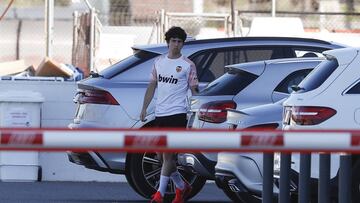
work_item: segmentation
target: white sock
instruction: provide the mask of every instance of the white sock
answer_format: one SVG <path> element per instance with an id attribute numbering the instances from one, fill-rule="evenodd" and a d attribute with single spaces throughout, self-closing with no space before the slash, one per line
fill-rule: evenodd
<path id="1" fill-rule="evenodd" d="M 160 178 L 160 182 L 158 190 L 161 194 L 163 198 L 166 192 L 167 188 L 167 187 L 170 177 L 161 175 Z"/>
<path id="2" fill-rule="evenodd" d="M 170 176 L 171 180 L 173 181 L 175 185 L 178 189 L 183 190 L 185 186 L 180 174 L 178 171 L 173 172 Z"/>

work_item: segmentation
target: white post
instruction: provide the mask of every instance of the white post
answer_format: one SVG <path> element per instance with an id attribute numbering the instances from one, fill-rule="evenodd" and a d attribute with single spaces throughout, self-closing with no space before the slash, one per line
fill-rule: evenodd
<path id="1" fill-rule="evenodd" d="M 54 0 L 46 0 L 45 3 L 45 25 L 46 43 L 46 55 L 47 57 L 51 57 L 52 55 L 53 35 L 54 27 Z"/>
<path id="2" fill-rule="evenodd" d="M 198 14 L 203 13 L 203 0 L 193 0 L 193 13 L 194 13 Z"/>
<path id="3" fill-rule="evenodd" d="M 95 10 L 96 9 L 92 8 L 90 10 L 90 40 L 89 44 L 90 50 L 89 49 L 90 54 L 89 59 L 89 63 L 90 67 L 89 68 L 90 72 L 94 72 L 95 71 L 94 66 L 94 62 L 95 44 Z"/>
<path id="4" fill-rule="evenodd" d="M 272 0 L 272 17 L 276 17 L 276 0 Z"/>

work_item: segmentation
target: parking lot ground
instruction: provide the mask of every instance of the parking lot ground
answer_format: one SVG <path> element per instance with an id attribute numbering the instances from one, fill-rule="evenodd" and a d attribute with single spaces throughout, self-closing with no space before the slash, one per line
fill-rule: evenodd
<path id="1" fill-rule="evenodd" d="M 127 183 L 92 182 L 0 182 L 0 202 L 9 203 L 49 203 L 47 202 L 56 203 L 75 203 L 91 202 L 107 203 L 105 202 L 114 203 L 146 203 L 149 201 L 135 193 Z M 212 183 L 207 183 L 201 192 L 189 202 L 194 203 L 209 203 L 213 202 L 222 203 L 227 203 L 231 202 L 215 184 L 211 182 Z"/>

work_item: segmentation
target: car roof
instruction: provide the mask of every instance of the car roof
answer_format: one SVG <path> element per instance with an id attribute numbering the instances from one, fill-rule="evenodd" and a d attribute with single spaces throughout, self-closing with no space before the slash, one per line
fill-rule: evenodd
<path id="1" fill-rule="evenodd" d="M 240 70 L 252 73 L 253 74 L 259 75 L 263 72 L 266 65 L 272 64 L 276 64 L 281 63 L 281 64 L 288 63 L 300 63 L 305 62 L 320 61 L 324 60 L 324 58 L 318 57 L 305 57 L 301 58 L 288 58 L 274 59 L 261 61 L 249 62 L 234 64 L 229 65 L 225 66 L 226 70 Z"/>
<path id="2" fill-rule="evenodd" d="M 229 38 L 221 38 L 207 39 L 186 41 L 185 44 L 184 49 L 192 48 L 193 46 L 204 47 L 209 46 L 214 48 L 222 44 L 224 47 L 229 46 L 234 46 L 236 42 L 241 42 L 241 46 L 247 45 L 251 46 L 256 45 L 282 45 L 315 46 L 324 47 L 339 48 L 348 47 L 339 43 L 310 38 L 290 37 L 231 37 Z M 131 47 L 135 50 L 143 50 L 152 52 L 162 54 L 167 52 L 167 43 L 162 43 L 161 44 L 139 45 Z"/>
<path id="3" fill-rule="evenodd" d="M 351 47 L 349 48 L 344 48 L 335 50 L 331 50 L 323 52 L 323 54 L 327 57 L 333 56 L 336 57 L 339 64 L 339 65 L 348 63 L 359 53 L 360 49 L 360 47 L 354 48 L 356 47 Z"/>

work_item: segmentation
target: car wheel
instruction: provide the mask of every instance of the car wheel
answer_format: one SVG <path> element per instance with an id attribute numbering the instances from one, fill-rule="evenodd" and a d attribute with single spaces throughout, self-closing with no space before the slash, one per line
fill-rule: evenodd
<path id="1" fill-rule="evenodd" d="M 130 167 L 129 168 L 127 163 L 126 168 L 125 174 L 126 180 L 127 182 L 136 193 L 140 194 L 139 190 L 137 188 L 134 183 L 132 177 L 131 179 L 131 174 L 129 169 Z"/>
<path id="2" fill-rule="evenodd" d="M 158 157 L 156 153 L 149 153 L 144 153 L 129 154 L 128 163 L 126 163 L 131 169 L 128 174 L 128 177 L 133 184 L 137 193 L 146 198 L 150 198 L 152 194 L 154 194 L 159 186 L 159 182 L 161 170 L 161 162 Z M 206 179 L 183 169 L 180 165 L 178 169 L 183 178 L 192 186 L 192 190 L 188 198 L 194 197 L 200 191 L 206 182 Z M 173 198 L 175 194 L 175 186 L 172 181 L 170 181 L 167 189 L 166 198 Z"/>
<path id="3" fill-rule="evenodd" d="M 352 168 L 352 201 L 355 202 L 360 202 L 360 169 L 360 160 L 357 160 Z"/>

